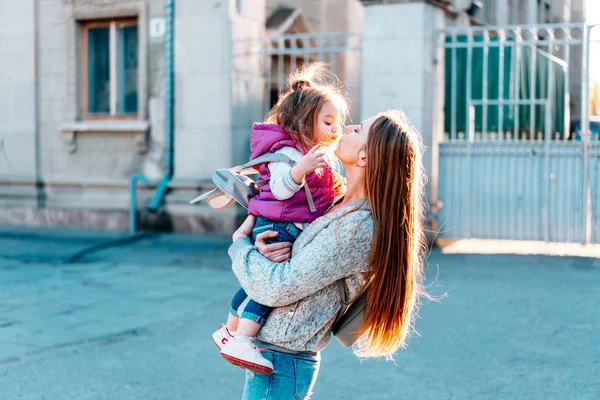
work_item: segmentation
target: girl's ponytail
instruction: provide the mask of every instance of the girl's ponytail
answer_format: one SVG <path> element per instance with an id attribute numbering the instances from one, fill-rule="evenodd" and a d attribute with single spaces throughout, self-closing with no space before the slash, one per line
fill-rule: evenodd
<path id="1" fill-rule="evenodd" d="M 299 91 L 305 88 L 310 87 L 311 87 L 311 82 L 305 79 L 299 79 L 290 83 L 291 90 L 294 91 Z"/>

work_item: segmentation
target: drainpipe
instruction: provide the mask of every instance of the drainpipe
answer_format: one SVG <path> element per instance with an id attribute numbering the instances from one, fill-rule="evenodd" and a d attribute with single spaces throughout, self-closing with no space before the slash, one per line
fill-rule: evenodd
<path id="1" fill-rule="evenodd" d="M 35 179 L 36 205 L 38 209 L 45 208 L 45 192 L 44 183 L 42 179 L 42 167 L 41 150 L 42 152 L 40 129 L 41 129 L 40 118 L 41 107 L 40 96 L 39 58 L 40 56 L 39 51 L 40 47 L 39 42 L 40 17 L 39 12 L 39 0 L 34 1 L 34 77 L 35 81 L 34 85 L 35 111 Z"/>
<path id="2" fill-rule="evenodd" d="M 164 152 L 163 161 L 165 172 L 158 185 L 154 196 L 149 207 L 149 211 L 156 212 L 162 204 L 167 190 L 168 185 L 173 175 L 173 153 L 174 131 L 173 83 L 173 42 L 174 20 L 174 0 L 165 0 L 165 28 L 164 59 L 165 63 L 164 70 L 164 107 L 165 111 L 164 124 L 165 137 L 164 144 Z"/>

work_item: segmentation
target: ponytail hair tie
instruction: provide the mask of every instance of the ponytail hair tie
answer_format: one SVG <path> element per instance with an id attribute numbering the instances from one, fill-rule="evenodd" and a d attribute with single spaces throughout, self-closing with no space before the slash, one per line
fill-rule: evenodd
<path id="1" fill-rule="evenodd" d="M 298 79 L 292 83 L 291 87 L 293 91 L 299 91 L 305 89 L 303 88 L 311 87 L 311 83 L 307 80 L 303 79 Z"/>

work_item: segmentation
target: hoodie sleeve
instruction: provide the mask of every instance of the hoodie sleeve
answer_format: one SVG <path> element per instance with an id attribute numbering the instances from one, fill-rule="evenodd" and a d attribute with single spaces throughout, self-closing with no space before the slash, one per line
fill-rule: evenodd
<path id="1" fill-rule="evenodd" d="M 293 253 L 292 259 L 285 263 L 274 263 L 262 256 L 247 238 L 242 238 L 233 243 L 229 249 L 233 271 L 250 298 L 262 304 L 272 307 L 280 307 L 294 303 L 330 285 L 335 282 L 356 272 L 366 270 L 372 245 L 373 228 L 371 219 L 364 220 L 365 213 L 355 212 L 354 218 L 340 218 L 339 223 L 333 223 L 321 231 L 299 251 Z"/>
<path id="2" fill-rule="evenodd" d="M 273 195 L 279 200 L 286 200 L 291 197 L 303 187 L 304 181 L 299 184 L 294 181 L 291 175 L 291 171 L 292 167 L 288 164 L 284 162 L 271 162 L 268 166 L 270 173 L 270 189 Z M 297 162 L 302 158 L 302 154 L 298 150 L 291 147 L 284 147 L 275 152 L 283 154 L 289 157 L 293 160 Z"/>

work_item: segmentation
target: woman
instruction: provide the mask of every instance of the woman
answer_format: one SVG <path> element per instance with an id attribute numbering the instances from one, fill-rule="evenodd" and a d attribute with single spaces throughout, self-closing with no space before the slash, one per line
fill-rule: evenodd
<path id="1" fill-rule="evenodd" d="M 352 302 L 368 284 L 363 335 L 354 352 L 361 356 L 383 356 L 390 358 L 397 349 L 404 346 L 413 324 L 418 299 L 422 295 L 423 215 L 422 189 L 424 176 L 422 169 L 422 145 L 419 135 L 401 112 L 393 110 L 371 118 L 358 125 L 348 127 L 348 134 L 340 140 L 336 155 L 346 168 L 347 194 L 323 216 L 311 224 L 294 243 L 289 262 L 289 245 L 278 243 L 266 246 L 265 241 L 272 233 L 266 232 L 258 236 L 254 247 L 249 240 L 251 227 L 243 226 L 233 235 L 233 243 L 229 250 L 233 271 L 251 299 L 275 308 L 257 336 L 259 346 L 266 349 L 261 353 L 274 364 L 274 373 L 270 375 L 248 373 L 243 399 L 265 399 L 309 399 L 317 376 L 320 363 L 320 352 L 330 341 L 331 327 L 342 304 L 339 294 L 337 280 L 344 279 Z"/>

